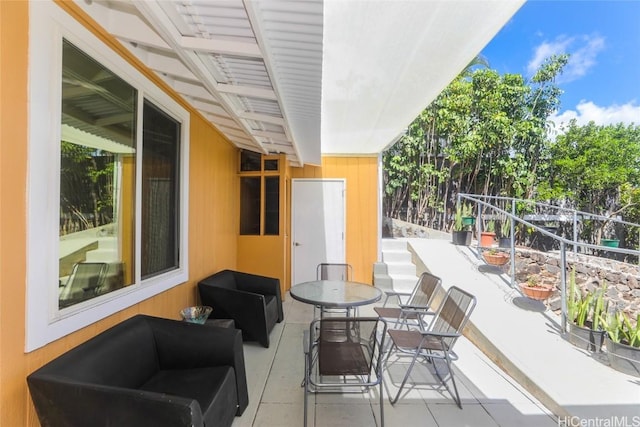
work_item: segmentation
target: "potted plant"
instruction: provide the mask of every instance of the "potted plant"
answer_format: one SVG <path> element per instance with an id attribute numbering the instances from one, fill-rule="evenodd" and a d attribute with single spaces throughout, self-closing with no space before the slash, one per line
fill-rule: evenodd
<path id="1" fill-rule="evenodd" d="M 452 234 L 452 242 L 456 245 L 465 245 L 467 246 L 471 244 L 472 233 L 471 228 L 471 224 L 464 225 L 463 218 L 471 216 L 471 207 L 465 203 L 459 203 L 456 209 Z"/>
<path id="2" fill-rule="evenodd" d="M 495 223 L 493 220 L 489 220 L 486 225 L 485 230 L 480 233 L 480 247 L 491 247 L 495 240 L 496 235 L 495 230 Z"/>
<path id="3" fill-rule="evenodd" d="M 603 246 L 608 247 L 615 247 L 615 248 L 619 247 L 619 239 L 606 239 L 604 238 L 600 240 L 600 244 Z"/>
<path id="4" fill-rule="evenodd" d="M 581 291 L 577 286 L 575 282 L 575 271 L 572 271 L 570 278 L 569 289 L 569 294 L 567 298 L 567 312 L 569 324 L 569 333 L 568 340 L 575 346 L 589 350 L 593 352 L 600 352 L 604 341 L 605 331 L 602 327 L 602 314 L 607 312 L 608 306 L 608 302 L 604 298 L 606 291 L 606 283 L 603 282 L 601 287 L 593 291 L 583 295 Z"/>
<path id="5" fill-rule="evenodd" d="M 511 230 L 511 221 L 509 217 L 505 217 L 505 218 L 501 220 L 500 227 L 500 236 L 498 242 L 498 246 L 501 248 L 511 248 L 511 236 L 510 238 Z"/>
<path id="6" fill-rule="evenodd" d="M 554 287 L 552 285 L 542 284 L 539 281 L 539 277 L 532 275 L 528 277 L 528 278 L 526 283 L 520 283 L 519 286 L 523 294 L 527 297 L 536 300 L 543 301 L 549 298 L 554 291 Z"/>
<path id="7" fill-rule="evenodd" d="M 616 312 L 603 318 L 603 326 L 607 333 L 605 340 L 605 344 L 607 352 L 607 356 L 611 367 L 621 372 L 638 377 L 640 377 L 640 314 L 638 314 L 634 326 L 626 314 L 617 310 Z"/>
<path id="8" fill-rule="evenodd" d="M 510 259 L 509 255 L 504 252 L 498 250 L 492 247 L 491 249 L 482 253 L 483 257 L 487 263 L 491 265 L 500 266 L 506 264 Z"/>

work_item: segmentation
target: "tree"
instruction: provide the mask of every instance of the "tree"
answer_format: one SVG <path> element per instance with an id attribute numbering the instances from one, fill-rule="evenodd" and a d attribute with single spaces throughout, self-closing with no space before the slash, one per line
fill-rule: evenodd
<path id="1" fill-rule="evenodd" d="M 622 124 L 599 126 L 592 122 L 585 126 L 578 126 L 575 120 L 571 120 L 564 134 L 559 135 L 549 148 L 550 159 L 549 168 L 549 181 L 540 183 L 538 193 L 542 198 L 572 200 L 576 209 L 611 217 L 621 214 L 637 205 L 639 199 L 638 192 L 640 185 L 640 127 L 633 125 L 626 126 Z M 591 231 L 597 241 L 608 224 L 606 221 Z"/>
<path id="2" fill-rule="evenodd" d="M 407 221 L 439 228 L 446 228 L 450 225 L 457 192 L 526 197 L 534 193 L 537 177 L 545 172 L 543 165 L 546 158 L 547 117 L 559 106 L 560 91 L 553 81 L 566 64 L 568 56 L 550 57 L 528 83 L 518 74 L 499 75 L 495 70 L 484 68 L 470 69 L 477 64 L 472 62 L 409 126 L 407 134 L 384 154 L 385 190 L 385 211 L 388 216 L 396 216 L 405 209 Z"/>

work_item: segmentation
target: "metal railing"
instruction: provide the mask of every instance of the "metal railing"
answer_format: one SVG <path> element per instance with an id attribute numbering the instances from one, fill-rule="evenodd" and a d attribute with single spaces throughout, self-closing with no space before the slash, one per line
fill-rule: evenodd
<path id="1" fill-rule="evenodd" d="M 490 196 L 460 193 L 457 201 L 458 205 L 464 200 L 474 203 L 477 207 L 477 236 L 480 236 L 484 226 L 483 219 L 487 217 L 493 219 L 496 214 L 502 219 L 510 219 L 510 271 L 511 287 L 515 287 L 515 232 L 516 222 L 529 227 L 541 234 L 559 242 L 560 263 L 561 316 L 562 330 L 566 333 L 567 309 L 567 247 L 572 247 L 576 257 L 576 262 L 579 248 L 589 249 L 593 251 L 606 251 L 637 256 L 640 263 L 640 251 L 636 250 L 605 246 L 578 241 L 578 222 L 589 219 L 613 222 L 631 226 L 640 227 L 640 224 L 631 223 L 615 218 L 589 213 L 530 200 L 499 196 Z M 559 212 L 567 212 L 562 218 L 567 222 L 570 217 L 573 224 L 573 239 L 568 239 L 551 232 L 543 226 L 527 220 L 525 214 L 521 218 L 516 212 L 516 207 L 518 203 L 530 204 Z M 510 203 L 510 212 L 492 203 L 496 201 L 501 201 L 504 207 Z M 557 221 L 561 217 L 557 215 L 545 217 L 551 221 Z M 491 216 L 485 216 L 485 210 L 489 210 Z"/>

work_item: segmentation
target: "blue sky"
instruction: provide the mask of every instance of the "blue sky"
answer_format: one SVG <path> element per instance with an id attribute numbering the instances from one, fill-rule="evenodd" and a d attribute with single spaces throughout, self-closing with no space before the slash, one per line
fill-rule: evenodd
<path id="1" fill-rule="evenodd" d="M 560 109 L 553 119 L 557 125 L 575 117 L 580 125 L 592 121 L 602 125 L 619 122 L 640 124 L 640 0 L 563 0 L 528 0 L 482 52 L 492 68 L 501 73 L 519 73 L 529 78 L 542 60 L 552 54 L 571 53 L 571 59 L 558 83 L 563 91 Z"/>

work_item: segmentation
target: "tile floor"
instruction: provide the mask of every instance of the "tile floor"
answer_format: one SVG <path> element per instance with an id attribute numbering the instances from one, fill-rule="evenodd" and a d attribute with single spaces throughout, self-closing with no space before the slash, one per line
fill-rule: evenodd
<path id="1" fill-rule="evenodd" d="M 463 338 L 455 345 L 459 360 L 453 364 L 463 406 L 461 410 L 427 367 L 412 374 L 415 385 L 407 390 L 393 407 L 385 394 L 384 416 L 386 426 L 456 427 L 460 426 L 551 427 L 558 425 L 556 419 L 536 400 L 484 356 L 476 347 Z M 303 426 L 303 389 L 300 384 L 303 377 L 302 335 L 314 316 L 312 307 L 294 300 L 287 294 L 284 305 L 286 319 L 271 332 L 271 347 L 266 349 L 248 341 L 244 346 L 249 390 L 249 406 L 241 417 L 235 419 L 233 426 L 276 427 Z M 380 426 L 378 400 L 376 391 L 366 396 L 347 394 L 310 396 L 308 422 L 309 427 L 363 427 Z M 385 374 L 385 380 L 392 391 L 397 390 L 393 384 L 399 382 L 404 372 L 401 363 L 391 363 Z M 373 315 L 372 307 L 362 307 L 359 315 Z"/>

